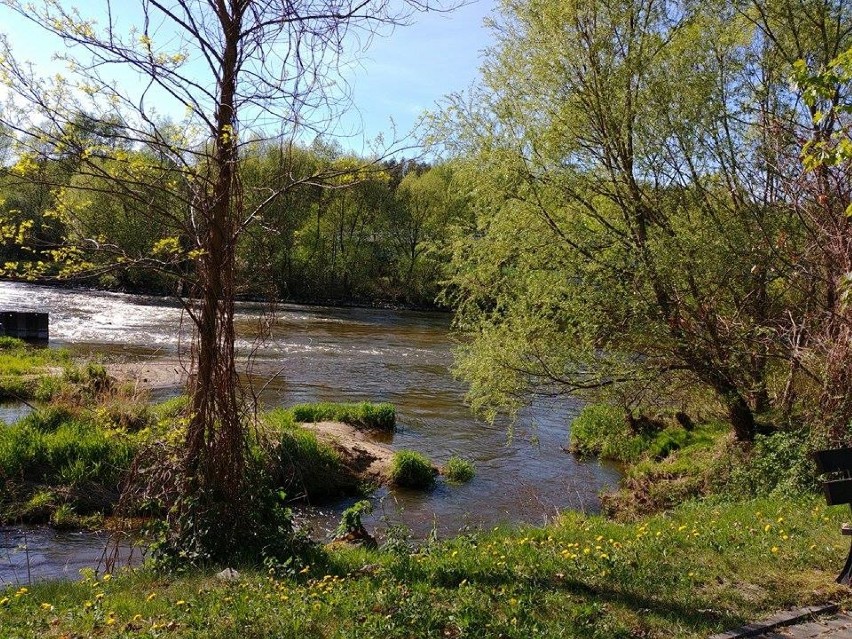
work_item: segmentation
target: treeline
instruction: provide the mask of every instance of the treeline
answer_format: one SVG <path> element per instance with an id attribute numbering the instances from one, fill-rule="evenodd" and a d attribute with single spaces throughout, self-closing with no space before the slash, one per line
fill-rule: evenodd
<path id="1" fill-rule="evenodd" d="M 312 302 L 336 302 L 434 307 L 447 260 L 450 230 L 466 216 L 465 200 L 450 189 L 452 170 L 446 165 L 433 166 L 416 160 L 390 159 L 378 162 L 344 153 L 338 148 L 319 142 L 303 147 L 258 141 L 242 144 L 240 168 L 241 197 L 237 205 L 248 211 L 260 210 L 241 235 L 236 249 L 235 289 L 237 297 Z M 57 144 L 32 159 L 6 153 L 7 165 L 0 170 L 0 262 L 7 276 L 54 278 L 112 290 L 157 294 L 186 294 L 193 275 L 193 247 L 179 231 L 192 223 L 193 203 L 179 193 L 188 176 L 165 159 L 121 143 L 121 125 L 100 123 L 81 114 L 74 131 L 63 134 L 70 141 L 66 149 Z M 103 160 L 80 162 L 80 153 L 103 153 Z M 265 197 L 283 188 L 284 193 L 264 204 Z"/>

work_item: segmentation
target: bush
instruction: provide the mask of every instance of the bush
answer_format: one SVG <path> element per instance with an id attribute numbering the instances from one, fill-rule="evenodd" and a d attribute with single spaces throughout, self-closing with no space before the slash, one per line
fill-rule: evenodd
<path id="1" fill-rule="evenodd" d="M 802 431 L 796 432 L 781 431 L 768 435 L 757 435 L 750 453 L 742 462 L 734 466 L 723 489 L 733 496 L 740 498 L 775 495 L 790 497 L 816 491 L 818 486 L 816 463 L 811 458 L 807 432 Z"/>
<path id="2" fill-rule="evenodd" d="M 475 469 L 473 463 L 453 454 L 447 462 L 444 469 L 444 474 L 449 481 L 460 483 L 470 481 L 475 475 Z"/>
<path id="3" fill-rule="evenodd" d="M 393 484 L 400 487 L 419 489 L 431 488 L 435 482 L 435 471 L 430 462 L 424 455 L 413 451 L 402 450 L 395 453 L 391 461 L 390 477 Z"/>
<path id="4" fill-rule="evenodd" d="M 394 430 L 396 420 L 395 407 L 387 403 L 374 404 L 367 402 L 359 403 L 322 403 L 302 404 L 294 406 L 290 409 L 296 422 L 309 423 L 323 421 L 336 421 L 358 426 L 387 431 Z"/>
<path id="5" fill-rule="evenodd" d="M 649 444 L 649 436 L 631 434 L 624 409 L 607 404 L 591 404 L 584 407 L 580 414 L 571 423 L 570 444 L 572 451 L 585 455 L 597 455 L 603 458 L 626 462 L 632 462 L 638 460 Z"/>

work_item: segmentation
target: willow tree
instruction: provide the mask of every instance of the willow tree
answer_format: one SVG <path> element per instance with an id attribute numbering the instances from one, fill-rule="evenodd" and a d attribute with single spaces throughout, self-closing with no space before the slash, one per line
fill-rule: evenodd
<path id="1" fill-rule="evenodd" d="M 658 393 L 671 400 L 677 387 L 703 389 L 723 406 L 738 439 L 747 441 L 755 437 L 757 416 L 782 394 L 774 388 L 795 356 L 791 327 L 799 326 L 819 278 L 803 277 L 795 255 L 806 229 L 782 186 L 796 174 L 800 132 L 812 119 L 788 81 L 797 57 L 822 65 L 851 42 L 852 10 L 847 2 L 763 1 L 594 0 L 586 3 L 506 0 L 493 24 L 495 43 L 482 68 L 482 80 L 472 94 L 453 96 L 436 123 L 435 137 L 461 164 L 459 175 L 477 211 L 476 225 L 457 240 L 450 297 L 459 310 L 458 327 L 470 338 L 460 350 L 459 370 L 472 382 L 472 401 L 484 409 L 514 408 L 532 393 L 614 394 L 633 409 Z"/>
<path id="2" fill-rule="evenodd" d="M 289 145 L 334 123 L 345 101 L 338 72 L 342 53 L 366 42 L 383 25 L 400 23 L 411 10 L 426 8 L 426 4 L 407 0 L 395 6 L 388 0 L 156 0 L 90 3 L 78 9 L 57 0 L 31 3 L 5 0 L 1 4 L 59 39 L 65 48 L 55 58 L 66 67 L 47 80 L 35 76 L 31 66 L 17 61 L 4 38 L 0 52 L 0 77 L 11 93 L 1 122 L 16 136 L 14 173 L 26 180 L 41 165 L 60 155 L 74 159 L 76 180 L 57 186 L 53 215 L 71 222 L 78 201 L 64 196 L 70 189 L 124 199 L 141 214 L 159 218 L 154 228 L 171 230 L 155 238 L 150 255 L 128 254 L 104 238 L 79 232 L 55 248 L 54 257 L 67 263 L 65 274 L 81 273 L 91 266 L 85 255 L 91 250 L 110 252 L 114 264 L 170 271 L 186 285 L 185 307 L 195 329 L 190 370 L 191 412 L 186 433 L 181 492 L 194 504 L 207 504 L 220 535 L 236 543 L 242 511 L 245 445 L 234 348 L 235 253 L 240 236 L 282 194 L 305 182 L 322 183 L 340 172 L 330 168 L 296 176 L 282 163 L 282 180 L 267 186 L 248 209 L 240 178 L 241 145 L 274 136 Z M 76 125 L 81 113 L 89 123 L 109 123 L 94 138 Z M 26 276 L 38 276 L 40 264 L 12 265 Z"/>

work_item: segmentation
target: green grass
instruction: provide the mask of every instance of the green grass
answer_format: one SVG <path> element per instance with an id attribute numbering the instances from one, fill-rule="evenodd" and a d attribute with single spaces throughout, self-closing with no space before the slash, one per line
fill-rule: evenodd
<path id="1" fill-rule="evenodd" d="M 363 549 L 336 550 L 290 578 L 274 579 L 265 571 L 243 570 L 239 583 L 219 582 L 209 572 L 171 576 L 141 571 L 108 580 L 89 578 L 83 583 L 49 583 L 0 593 L 0 625 L 10 637 L 28 638 L 70 636 L 271 639 L 275 637 L 360 637 L 364 638 L 451 637 L 698 638 L 729 629 L 784 608 L 835 601 L 852 604 L 848 590 L 833 583 L 849 547 L 837 529 L 847 510 L 826 508 L 819 498 L 755 500 L 733 505 L 691 503 L 630 525 L 572 513 L 550 527 L 465 535 L 409 553 L 385 553 Z"/>
<path id="2" fill-rule="evenodd" d="M 475 475 L 475 468 L 473 463 L 453 454 L 449 459 L 444 467 L 444 474 L 448 481 L 459 483 L 466 482 L 472 480 Z"/>
<path id="3" fill-rule="evenodd" d="M 21 340 L 8 337 L 0 337 L 0 400 L 30 400 L 35 398 L 40 385 L 40 378 L 49 376 L 48 369 L 52 367 L 69 365 L 70 357 L 67 351 L 30 346 Z"/>
<path id="4" fill-rule="evenodd" d="M 396 418 L 395 409 L 392 404 L 384 403 L 377 404 L 366 402 L 359 403 L 317 403 L 296 405 L 289 409 L 297 422 L 339 421 L 347 424 L 386 431 L 392 431 L 395 426 Z"/>
<path id="5" fill-rule="evenodd" d="M 98 511 L 109 511 L 118 495 L 118 486 L 142 439 L 142 435 L 135 435 L 113 428 L 98 412 L 74 411 L 65 407 L 52 406 L 38 410 L 16 423 L 0 429 L 0 521 L 20 520 L 38 522 L 52 521 L 54 512 L 64 507 L 85 515 Z M 61 519 L 66 524 L 72 519 L 66 516 Z"/>
<path id="6" fill-rule="evenodd" d="M 390 474 L 391 482 L 396 486 L 415 489 L 429 489 L 435 484 L 435 471 L 430 461 L 420 453 L 408 450 L 401 450 L 394 453 L 391 461 Z"/>
<path id="7" fill-rule="evenodd" d="M 275 443 L 269 455 L 273 467 L 272 474 L 273 481 L 291 497 L 296 498 L 304 497 L 313 502 L 326 501 L 361 492 L 358 483 L 343 465 L 340 453 L 333 447 L 319 440 L 313 432 L 301 427 L 294 421 L 292 411 L 284 409 L 276 409 L 266 414 L 265 421 L 272 429 Z"/>

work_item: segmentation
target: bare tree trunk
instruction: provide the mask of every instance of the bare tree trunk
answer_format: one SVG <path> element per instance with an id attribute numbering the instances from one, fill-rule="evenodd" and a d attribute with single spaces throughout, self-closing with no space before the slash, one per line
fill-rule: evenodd
<path id="1" fill-rule="evenodd" d="M 234 346 L 234 283 L 236 228 L 234 210 L 240 206 L 236 172 L 237 153 L 234 104 L 240 19 L 238 14 L 228 15 L 223 6 L 218 15 L 225 37 L 218 110 L 216 114 L 217 134 L 210 170 L 213 183 L 212 190 L 202 197 L 206 222 L 205 252 L 199 259 L 200 282 L 203 293 L 197 327 L 197 371 L 192 389 L 192 414 L 187 433 L 187 447 L 185 459 L 187 494 L 202 494 L 228 511 L 232 524 L 238 521 L 238 502 L 244 477 L 243 431 L 239 413 Z"/>

